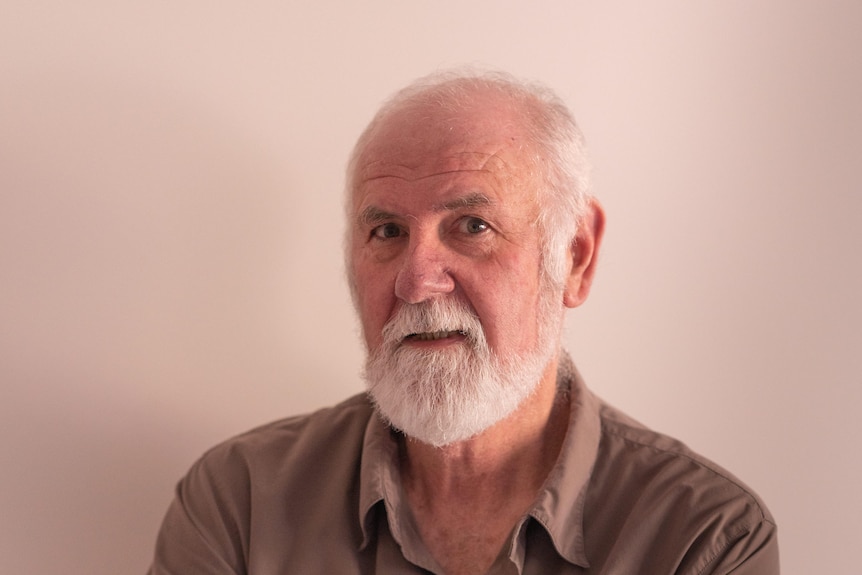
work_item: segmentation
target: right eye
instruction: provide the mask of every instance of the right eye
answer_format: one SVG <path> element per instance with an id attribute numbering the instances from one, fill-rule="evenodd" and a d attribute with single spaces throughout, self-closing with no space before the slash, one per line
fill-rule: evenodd
<path id="1" fill-rule="evenodd" d="M 403 234 L 402 229 L 397 225 L 393 223 L 388 223 L 375 227 L 372 231 L 372 236 L 377 239 L 391 239 L 399 237 Z"/>

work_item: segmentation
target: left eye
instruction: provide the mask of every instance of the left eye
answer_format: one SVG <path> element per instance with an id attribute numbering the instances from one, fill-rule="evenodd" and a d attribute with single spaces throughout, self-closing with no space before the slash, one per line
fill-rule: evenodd
<path id="1" fill-rule="evenodd" d="M 487 231 L 489 227 L 488 223 L 479 218 L 473 217 L 466 217 L 459 224 L 460 231 L 469 234 L 478 234 Z"/>

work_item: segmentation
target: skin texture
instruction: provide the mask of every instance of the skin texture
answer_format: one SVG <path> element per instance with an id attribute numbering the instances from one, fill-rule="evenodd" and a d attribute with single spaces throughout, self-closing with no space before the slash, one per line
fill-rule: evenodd
<path id="1" fill-rule="evenodd" d="M 351 199 L 350 268 L 366 345 L 370 351 L 380 345 L 382 328 L 399 306 L 439 297 L 459 298 L 477 313 L 493 352 L 504 355 L 534 351 L 539 339 L 539 299 L 541 290 L 551 289 L 541 277 L 541 237 L 536 225 L 541 195 L 529 168 L 529 149 L 519 124 L 519 114 L 501 94 L 477 92 L 474 103 L 454 112 L 426 105 L 396 111 L 380 125 L 356 165 L 356 185 Z M 535 391 L 513 414 L 469 440 L 436 448 L 411 439 L 404 442 L 402 471 L 407 498 L 425 545 L 447 574 L 486 572 L 496 559 L 508 535 L 530 505 L 557 457 L 566 429 L 568 406 L 556 400 L 557 355 L 548 364 Z M 588 296 L 605 219 L 600 206 L 594 201 L 569 251 L 569 271 L 564 287 L 552 295 L 559 303 L 555 326 L 560 324 L 565 308 L 580 305 Z M 458 334 L 429 342 L 406 338 L 402 344 L 432 349 L 462 344 Z"/>

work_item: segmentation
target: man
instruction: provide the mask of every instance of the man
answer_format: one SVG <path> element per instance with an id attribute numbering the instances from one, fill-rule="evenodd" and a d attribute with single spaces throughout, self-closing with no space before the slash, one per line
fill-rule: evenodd
<path id="1" fill-rule="evenodd" d="M 694 574 L 778 574 L 776 524 L 760 500 L 739 481 L 674 440 L 651 431 L 600 401 L 585 387 L 560 343 L 564 311 L 585 302 L 595 270 L 604 224 L 603 208 L 590 195 L 582 139 L 569 110 L 551 93 L 500 75 L 444 75 L 422 80 L 399 93 L 383 107 L 359 139 L 348 169 L 346 267 L 368 354 L 364 375 L 369 392 L 330 409 L 268 425 L 217 446 L 196 463 L 179 485 L 158 539 L 152 574 L 400 573 L 477 574 L 487 573 Z"/>

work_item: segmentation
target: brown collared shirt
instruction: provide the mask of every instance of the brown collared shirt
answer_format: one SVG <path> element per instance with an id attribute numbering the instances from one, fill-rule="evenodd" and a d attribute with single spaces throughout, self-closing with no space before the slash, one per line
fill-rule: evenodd
<path id="1" fill-rule="evenodd" d="M 334 407 L 267 425 L 230 440 L 207 452 L 180 482 L 159 534 L 151 575 L 402 574 L 440 573 L 439 567 L 423 545 L 402 492 L 398 464 L 400 436 L 380 422 L 365 396 L 356 396 Z M 561 574 L 693 574 L 778 575 L 777 527 L 759 498 L 732 475 L 667 436 L 653 432 L 598 399 L 584 385 L 568 360 L 563 360 L 560 375 L 571 399 L 571 421 L 559 459 L 530 511 L 519 522 L 489 573 L 534 575 Z"/>

